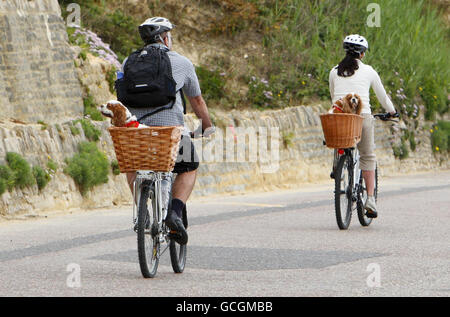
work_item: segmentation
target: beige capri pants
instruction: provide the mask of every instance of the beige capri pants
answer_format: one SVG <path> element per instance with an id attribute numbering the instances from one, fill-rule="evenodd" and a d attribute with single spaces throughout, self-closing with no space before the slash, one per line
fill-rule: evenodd
<path id="1" fill-rule="evenodd" d="M 375 144 L 374 139 L 374 124 L 375 118 L 370 114 L 361 114 L 364 118 L 362 132 L 361 140 L 358 144 L 357 147 L 360 153 L 360 169 L 364 171 L 374 171 L 376 166 Z"/>

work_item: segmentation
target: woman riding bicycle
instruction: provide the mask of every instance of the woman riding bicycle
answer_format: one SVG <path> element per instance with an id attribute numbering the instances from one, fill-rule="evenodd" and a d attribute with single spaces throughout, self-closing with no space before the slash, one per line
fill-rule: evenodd
<path id="1" fill-rule="evenodd" d="M 394 115 L 396 111 L 383 86 L 378 73 L 370 66 L 361 62 L 369 46 L 367 40 L 361 36 L 356 34 L 345 37 L 343 44 L 346 55 L 340 63 L 330 71 L 329 80 L 329 85 L 331 97 L 333 103 L 351 93 L 357 94 L 361 97 L 363 104 L 363 108 L 361 114 L 364 118 L 361 140 L 357 146 L 360 153 L 360 166 L 367 189 L 368 198 L 364 207 L 367 212 L 367 217 L 372 218 L 377 218 L 377 210 L 374 196 L 376 157 L 374 152 L 375 148 L 374 135 L 374 119 L 371 113 L 370 98 L 370 88 L 372 87 L 378 99 L 385 110 Z"/>

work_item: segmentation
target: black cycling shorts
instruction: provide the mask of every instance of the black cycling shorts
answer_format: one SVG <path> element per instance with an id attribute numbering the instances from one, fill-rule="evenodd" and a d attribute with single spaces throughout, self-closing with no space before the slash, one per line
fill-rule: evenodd
<path id="1" fill-rule="evenodd" d="M 178 156 L 174 168 L 173 173 L 179 174 L 188 172 L 196 170 L 199 166 L 199 159 L 195 150 L 195 148 L 193 143 L 189 136 L 183 135 L 181 138 Z"/>

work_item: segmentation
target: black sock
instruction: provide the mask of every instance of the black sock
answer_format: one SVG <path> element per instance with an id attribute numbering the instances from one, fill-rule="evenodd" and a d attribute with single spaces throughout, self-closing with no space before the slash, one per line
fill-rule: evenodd
<path id="1" fill-rule="evenodd" d="M 181 200 L 175 198 L 175 199 L 172 200 L 172 209 L 181 219 L 182 215 L 182 211 L 185 205 Z"/>

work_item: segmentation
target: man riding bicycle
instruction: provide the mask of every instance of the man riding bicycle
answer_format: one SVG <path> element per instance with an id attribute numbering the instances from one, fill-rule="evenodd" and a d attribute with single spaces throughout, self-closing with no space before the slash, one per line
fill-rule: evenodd
<path id="1" fill-rule="evenodd" d="M 170 61 L 172 76 L 176 84 L 176 98 L 171 105 L 165 105 L 157 108 L 151 107 L 133 107 L 133 105 L 127 105 L 130 112 L 138 118 L 143 118 L 140 122 L 148 126 L 184 126 L 184 107 L 183 92 L 189 101 L 193 110 L 202 123 L 202 132 L 212 127 L 206 103 L 202 96 L 198 79 L 194 66 L 190 60 L 172 50 L 172 39 L 170 31 L 175 27 L 167 18 L 155 17 L 146 20 L 139 28 L 140 35 L 145 44 L 144 49 L 157 48 L 167 53 Z M 177 174 L 172 189 L 172 197 L 171 208 L 168 212 L 165 222 L 174 234 L 178 243 L 186 245 L 188 238 L 182 219 L 182 214 L 186 203 L 195 185 L 197 170 L 199 166 L 199 161 L 188 131 L 185 127 L 180 143 L 180 151 L 173 172 Z M 131 191 L 133 191 L 133 183 L 136 177 L 136 173 L 127 173 L 127 178 Z M 126 64 L 131 55 L 123 63 L 122 72 L 126 73 Z"/>
<path id="2" fill-rule="evenodd" d="M 356 34 L 347 36 L 344 40 L 343 47 L 346 52 L 345 58 L 335 67 L 330 71 L 329 78 L 329 85 L 332 103 L 345 96 L 349 93 L 355 93 L 360 96 L 364 105 L 361 114 L 364 118 L 361 140 L 358 144 L 358 149 L 360 153 L 360 166 L 365 183 L 367 187 L 368 198 L 364 207 L 367 212 L 367 217 L 372 218 L 377 218 L 377 210 L 374 195 L 376 158 L 375 154 L 374 131 L 374 118 L 371 113 L 370 97 L 369 92 L 372 86 L 378 99 L 385 110 L 391 114 L 395 114 L 396 111 L 383 86 L 378 73 L 370 66 L 361 62 L 369 46 L 367 40 L 361 36 Z"/>

